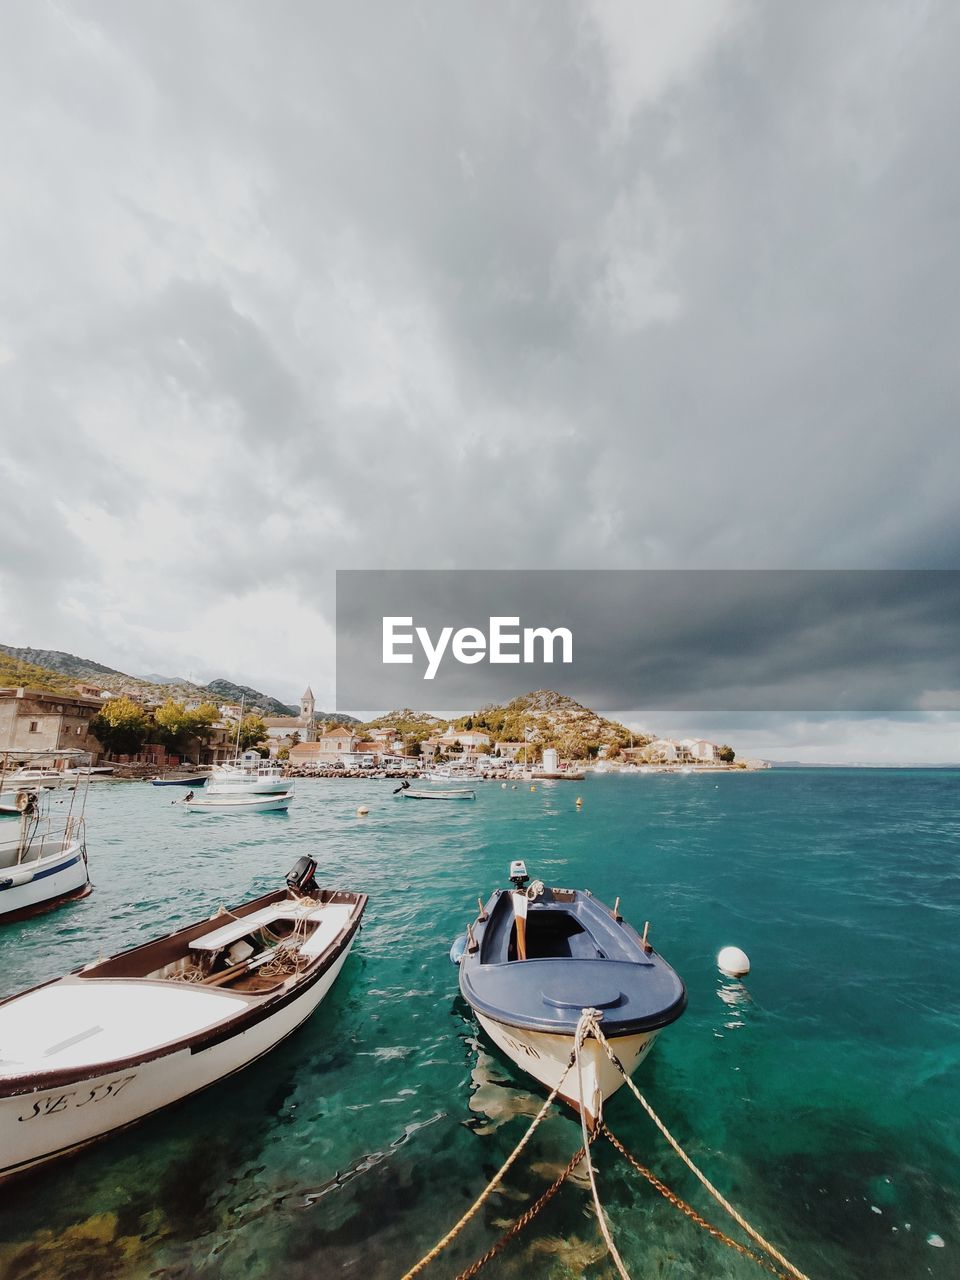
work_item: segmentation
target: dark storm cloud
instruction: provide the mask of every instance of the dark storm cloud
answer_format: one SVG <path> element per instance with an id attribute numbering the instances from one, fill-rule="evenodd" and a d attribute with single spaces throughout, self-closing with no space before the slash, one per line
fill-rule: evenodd
<path id="1" fill-rule="evenodd" d="M 955 494 L 959 262 L 954 248 L 960 169 L 945 161 L 960 121 L 954 85 L 960 14 L 947 4 L 772 6 L 687 0 L 678 4 L 364 5 L 149 2 L 8 4 L 0 17 L 0 117 L 8 135 L 1 185 L 0 419 L 18 463 L 3 479 L 48 499 L 16 506 L 17 537 L 41 538 L 52 500 L 70 551 L 69 593 L 57 558 L 4 556 L 3 638 L 102 654 L 141 650 L 150 628 L 192 661 L 208 649 L 240 674 L 235 620 L 246 593 L 271 589 L 270 607 L 321 632 L 332 619 L 335 567 L 955 566 L 960 547 Z M 295 660 L 283 627 L 262 619 L 280 679 Z M 330 651 L 317 639 L 315 662 L 328 669 Z"/>
<path id="2" fill-rule="evenodd" d="M 960 571 L 666 571 L 496 572 L 338 573 L 338 699 L 343 707 L 423 706 L 446 712 L 501 700 L 534 687 L 559 687 L 596 709 L 657 708 L 738 711 L 807 711 L 856 716 L 871 712 L 895 716 L 956 707 L 960 690 Z M 573 662 L 530 665 L 460 664 L 449 650 L 431 681 L 423 679 L 428 663 L 419 642 L 405 648 L 415 656 L 412 665 L 383 665 L 383 616 L 413 617 L 412 627 L 425 626 L 434 645 L 443 627 L 476 627 L 488 635 L 490 616 L 517 617 L 520 627 L 567 627 L 573 634 Z"/>

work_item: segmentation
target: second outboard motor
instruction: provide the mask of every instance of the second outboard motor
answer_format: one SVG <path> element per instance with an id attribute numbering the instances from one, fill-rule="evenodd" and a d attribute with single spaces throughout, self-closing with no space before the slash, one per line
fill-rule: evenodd
<path id="1" fill-rule="evenodd" d="M 301 892 L 310 892 L 319 888 L 314 877 L 317 867 L 316 861 L 307 856 L 301 856 L 288 873 L 286 877 L 286 882 L 290 889 Z"/>

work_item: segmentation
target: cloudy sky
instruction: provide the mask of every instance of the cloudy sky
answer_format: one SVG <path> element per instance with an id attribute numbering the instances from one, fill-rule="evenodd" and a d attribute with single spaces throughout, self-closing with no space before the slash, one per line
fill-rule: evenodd
<path id="1" fill-rule="evenodd" d="M 943 2 L 768 4 L 738 0 L 602 3 L 288 3 L 12 0 L 0 10 L 0 433 L 0 641 L 74 651 L 132 672 L 231 677 L 291 697 L 309 680 L 323 703 L 334 699 L 334 571 L 338 568 L 941 568 L 960 564 L 958 386 L 960 263 L 957 255 L 960 10 Z M 793 718 L 754 731 L 758 745 L 875 759 L 913 739 L 912 758 L 957 758 L 958 725 L 939 710 L 910 724 Z"/>

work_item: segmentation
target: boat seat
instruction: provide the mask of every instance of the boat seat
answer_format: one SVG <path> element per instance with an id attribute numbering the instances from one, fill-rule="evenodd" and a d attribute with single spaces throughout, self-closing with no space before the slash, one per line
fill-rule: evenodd
<path id="1" fill-rule="evenodd" d="M 310 913 L 309 920 L 317 920 L 316 927 L 299 948 L 299 956 L 313 958 L 321 955 L 346 927 L 354 909 L 351 904 L 329 904 L 318 910 Z"/>
<path id="2" fill-rule="evenodd" d="M 298 920 L 304 918 L 304 910 L 293 903 L 287 902 L 267 907 L 233 921 L 211 932 L 194 939 L 189 944 L 190 950 L 216 951 L 247 936 L 261 927 L 280 920 Z M 315 909 L 307 913 L 308 920 L 318 913 Z"/>

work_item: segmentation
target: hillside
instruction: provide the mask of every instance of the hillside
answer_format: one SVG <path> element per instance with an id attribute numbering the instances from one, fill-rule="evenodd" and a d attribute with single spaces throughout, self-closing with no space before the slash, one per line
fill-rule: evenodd
<path id="1" fill-rule="evenodd" d="M 8 687 L 26 685 L 46 691 L 62 693 L 75 693 L 76 679 L 38 665 L 10 657 L 8 652 L 0 645 L 0 687 Z"/>
<path id="2" fill-rule="evenodd" d="M 504 705 L 487 705 L 468 715 L 449 720 L 407 708 L 391 711 L 363 724 L 360 731 L 365 735 L 380 727 L 395 727 L 402 737 L 420 741 L 438 732 L 443 732 L 449 723 L 459 729 L 483 729 L 496 741 L 528 741 L 541 748 L 555 745 L 565 757 L 576 759 L 595 754 L 601 746 L 633 742 L 640 747 L 653 739 L 650 735 L 632 733 L 623 725 L 605 718 L 563 694 L 549 690 L 539 690 L 519 697 Z"/>
<path id="3" fill-rule="evenodd" d="M 92 682 L 97 682 L 100 676 L 119 676 L 123 674 L 114 669 L 89 659 L 81 658 L 65 652 L 30 648 L 18 648 L 0 644 L 0 654 L 6 655 L 13 660 L 71 677 L 75 680 L 88 679 Z"/>
<path id="4" fill-rule="evenodd" d="M 269 715 L 276 716 L 297 715 L 300 707 L 294 707 L 262 693 L 251 687 L 238 685 L 221 677 L 203 687 L 217 699 L 225 702 L 238 703 L 243 699 L 246 708 L 251 710 L 258 709 Z"/>
<path id="5" fill-rule="evenodd" d="M 176 700 L 210 697 L 218 700 L 239 702 L 242 694 L 248 708 L 269 715 L 287 715 L 298 711 L 281 701 L 257 690 L 221 679 L 202 685 L 184 679 L 161 676 L 139 678 L 90 660 L 62 651 L 21 648 L 0 644 L 0 682 L 7 684 L 26 684 L 62 692 L 72 692 L 77 681 L 83 680 L 115 693 L 147 694 L 160 703 L 171 697 Z M 329 713 L 318 712 L 318 719 L 335 718 Z"/>
<path id="6" fill-rule="evenodd" d="M 388 727 L 394 728 L 402 737 L 420 741 L 445 728 L 448 722 L 437 718 L 430 713 L 415 711 L 409 708 L 404 708 L 391 711 L 361 725 L 359 732 L 366 735 L 377 729 Z M 340 717 L 344 723 L 357 723 L 350 717 Z"/>
<path id="7" fill-rule="evenodd" d="M 651 735 L 633 733 L 622 724 L 609 720 L 565 695 L 552 690 L 539 690 L 518 697 L 506 704 L 486 706 L 453 722 L 456 727 L 483 729 L 496 740 L 513 741 L 529 741 L 541 747 L 556 746 L 564 757 L 576 759 L 595 754 L 600 746 L 625 745 L 631 741 L 640 747 L 653 739 Z"/>

